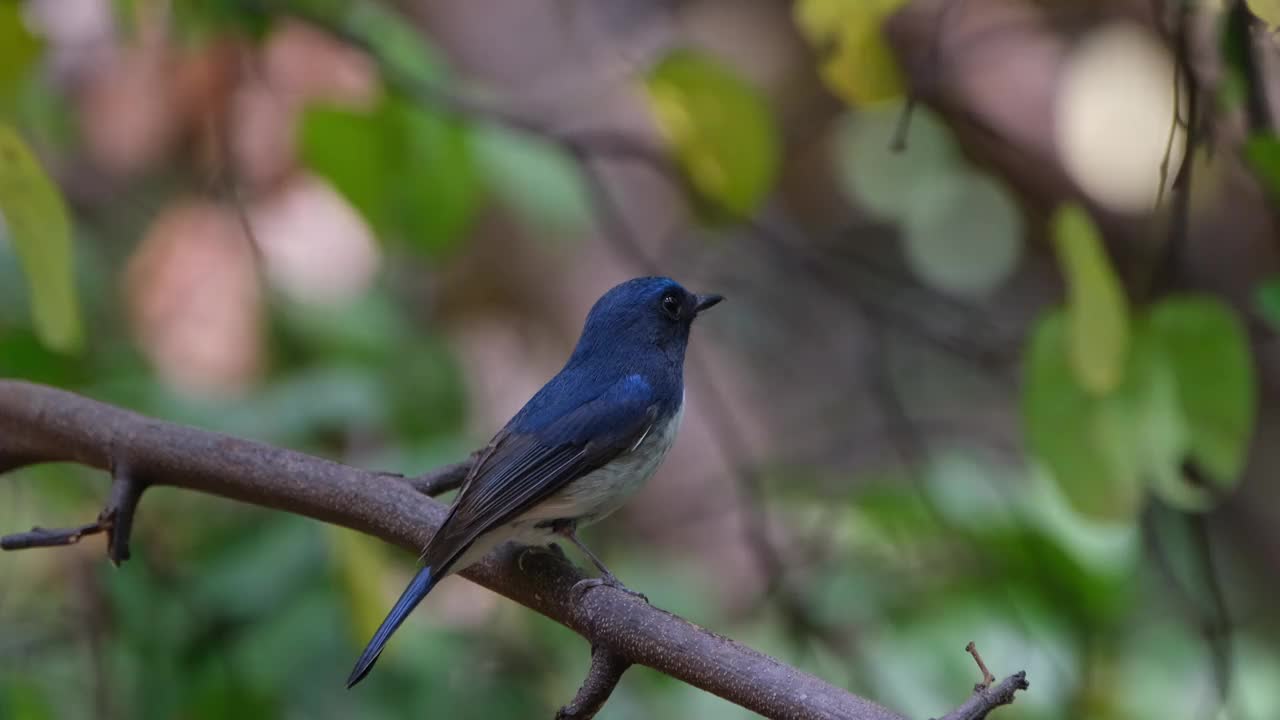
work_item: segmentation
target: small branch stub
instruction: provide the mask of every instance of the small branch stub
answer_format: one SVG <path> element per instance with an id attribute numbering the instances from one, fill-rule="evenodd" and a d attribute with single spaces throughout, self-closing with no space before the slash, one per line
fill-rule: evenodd
<path id="1" fill-rule="evenodd" d="M 432 497 L 438 496 L 461 486 L 470 472 L 475 462 L 477 454 L 473 453 L 467 460 L 440 467 L 419 476 L 407 478 L 407 482 L 422 494 Z"/>
<path id="2" fill-rule="evenodd" d="M 979 691 L 984 690 L 989 687 L 995 682 L 996 678 L 989 670 L 983 661 L 978 651 L 974 642 L 970 641 L 966 646 L 966 650 L 974 659 L 983 675 L 983 680 L 974 687 L 975 691 Z"/>
<path id="3" fill-rule="evenodd" d="M 591 664 L 586 678 L 573 699 L 556 713 L 556 720 L 589 720 L 596 715 L 608 699 L 626 670 L 630 667 L 630 663 L 609 650 L 599 646 L 593 646 Z"/>
<path id="4" fill-rule="evenodd" d="M 986 666 L 976 648 L 975 642 L 970 641 L 965 649 L 974 659 L 983 675 L 983 681 L 974 685 L 974 692 L 963 704 L 938 720 L 984 720 L 993 709 L 1013 702 L 1017 691 L 1030 689 L 1024 670 L 1017 672 L 997 684 L 993 685 L 996 679 Z"/>
<path id="5" fill-rule="evenodd" d="M 29 531 L 0 537 L 0 548 L 7 551 L 46 547 L 54 547 L 77 544 L 83 537 L 107 532 L 107 556 L 116 567 L 130 557 L 129 542 L 135 511 L 146 484 L 128 473 L 121 466 L 112 466 L 112 484 L 108 501 L 95 521 L 71 528 L 50 529 L 35 527 Z"/>

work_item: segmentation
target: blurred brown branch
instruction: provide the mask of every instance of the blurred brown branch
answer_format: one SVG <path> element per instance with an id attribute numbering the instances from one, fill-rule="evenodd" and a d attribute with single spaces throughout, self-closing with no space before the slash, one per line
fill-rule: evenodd
<path id="1" fill-rule="evenodd" d="M 412 484 L 289 450 L 160 421 L 47 386 L 3 379 L 0 383 L 0 467 L 11 469 L 38 463 L 71 462 L 116 471 L 108 512 L 114 512 L 115 552 L 127 547 L 121 507 L 133 508 L 143 483 L 179 487 L 302 515 L 361 531 L 416 552 L 444 519 L 446 506 L 421 494 Z M 465 571 L 463 576 L 543 614 L 582 635 L 597 651 L 609 653 L 608 672 L 594 668 L 578 698 L 600 700 L 624 663 L 645 665 L 770 718 L 852 718 L 856 720 L 900 720 L 901 715 L 643 602 L 627 593 L 607 588 L 576 596 L 570 589 L 583 577 L 575 567 L 551 553 L 531 553 L 520 569 L 518 548 L 503 546 L 482 563 Z M 456 477 L 459 465 L 451 465 L 440 476 Z"/>

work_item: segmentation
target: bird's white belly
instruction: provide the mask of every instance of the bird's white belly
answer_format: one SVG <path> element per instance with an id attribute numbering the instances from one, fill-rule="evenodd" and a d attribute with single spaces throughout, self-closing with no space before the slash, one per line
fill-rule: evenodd
<path id="1" fill-rule="evenodd" d="M 682 419 L 683 405 L 663 426 L 653 426 L 633 449 L 604 466 L 568 484 L 520 518 L 535 520 L 577 518 L 579 527 L 599 521 L 618 509 L 653 476 L 674 443 Z"/>
<path id="2" fill-rule="evenodd" d="M 653 476 L 673 444 L 682 420 L 683 404 L 665 425 L 652 427 L 634 448 L 602 467 L 568 484 L 509 523 L 479 536 L 453 566 L 450 571 L 455 573 L 479 560 L 497 545 L 509 541 L 533 545 L 551 543 L 557 536 L 544 523 L 551 520 L 576 519 L 578 528 L 599 521 L 618 509 Z"/>

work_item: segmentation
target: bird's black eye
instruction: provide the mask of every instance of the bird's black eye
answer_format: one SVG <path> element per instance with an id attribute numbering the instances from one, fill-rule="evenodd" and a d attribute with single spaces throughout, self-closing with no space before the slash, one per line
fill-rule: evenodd
<path id="1" fill-rule="evenodd" d="M 674 320 L 679 320 L 681 305 L 679 298 L 674 294 L 669 293 L 663 296 L 661 303 L 661 307 L 664 313 Z"/>

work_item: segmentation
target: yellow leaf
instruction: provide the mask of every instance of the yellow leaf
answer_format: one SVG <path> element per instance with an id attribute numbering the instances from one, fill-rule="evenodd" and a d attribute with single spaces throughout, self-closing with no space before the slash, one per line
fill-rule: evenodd
<path id="1" fill-rule="evenodd" d="M 845 17 L 857 3 L 856 0 L 801 0 L 794 5 L 794 19 L 801 33 L 814 45 L 820 45 L 835 37 Z"/>
<path id="2" fill-rule="evenodd" d="M 23 83 L 31 74 L 32 69 L 42 49 L 42 42 L 32 35 L 24 22 L 22 3 L 14 2 L 0 3 L 0 109 L 13 110 L 11 105 L 19 93 Z"/>
<path id="3" fill-rule="evenodd" d="M 1077 205 L 1069 204 L 1059 208 L 1053 219 L 1055 249 L 1068 281 L 1068 358 L 1076 380 L 1085 390 L 1095 395 L 1104 395 L 1115 389 L 1123 378 L 1129 343 L 1129 321 L 1127 300 L 1094 225 L 1086 212 Z"/>
<path id="4" fill-rule="evenodd" d="M 758 92 L 721 63 L 706 55 L 685 50 L 677 50 L 669 54 L 649 72 L 646 83 L 650 106 L 660 130 L 671 144 L 700 202 L 700 209 L 709 211 L 709 219 L 749 215 L 772 187 L 779 163 L 779 140 L 771 111 Z"/>
<path id="5" fill-rule="evenodd" d="M 1270 28 L 1275 28 L 1280 26 L 1280 0 L 1246 0 L 1246 4 L 1250 11 Z"/>
<path id="6" fill-rule="evenodd" d="M 904 4 L 906 0 L 802 0 L 794 5 L 795 20 L 802 33 L 822 56 L 820 75 L 832 92 L 851 104 L 863 105 L 891 99 L 903 93 L 903 81 L 896 59 L 883 34 L 883 26 L 888 17 Z"/>

